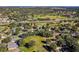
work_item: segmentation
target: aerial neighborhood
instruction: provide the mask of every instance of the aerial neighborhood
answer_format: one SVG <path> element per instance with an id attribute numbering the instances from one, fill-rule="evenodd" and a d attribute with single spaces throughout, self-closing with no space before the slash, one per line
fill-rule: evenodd
<path id="1" fill-rule="evenodd" d="M 0 52 L 79 52 L 79 8 L 77 7 L 0 7 Z"/>

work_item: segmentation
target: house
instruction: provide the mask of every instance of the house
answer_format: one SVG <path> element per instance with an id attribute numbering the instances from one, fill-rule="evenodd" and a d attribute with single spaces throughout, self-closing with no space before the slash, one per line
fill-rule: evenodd
<path id="1" fill-rule="evenodd" d="M 10 23 L 9 17 L 4 15 L 0 14 L 0 25 L 5 25 Z"/>
<path id="2" fill-rule="evenodd" d="M 8 51 L 11 52 L 18 52 L 19 51 L 18 46 L 17 44 L 13 42 L 9 42 L 8 45 Z"/>
<path id="3" fill-rule="evenodd" d="M 16 38 L 13 37 L 11 40 L 11 42 L 16 42 Z"/>
<path id="4" fill-rule="evenodd" d="M 3 33 L 0 33 L 0 39 L 3 39 L 7 38 L 7 35 Z"/>
<path id="5" fill-rule="evenodd" d="M 56 35 L 57 36 L 61 33 L 54 32 L 53 35 L 53 39 L 56 39 Z"/>

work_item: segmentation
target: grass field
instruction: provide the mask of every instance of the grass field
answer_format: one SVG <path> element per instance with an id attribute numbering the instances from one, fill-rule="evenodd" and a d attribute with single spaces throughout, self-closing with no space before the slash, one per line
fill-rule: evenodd
<path id="1" fill-rule="evenodd" d="M 40 42 L 45 40 L 45 38 L 38 36 L 30 36 L 26 38 L 23 40 L 23 42 L 24 44 L 30 42 L 32 40 L 36 41 L 35 42 L 35 45 L 29 48 L 27 48 L 23 46 L 19 47 L 21 50 L 21 51 L 28 52 L 36 51 L 40 52 L 38 51 L 43 52 L 47 51 L 43 48 L 44 43 Z"/>

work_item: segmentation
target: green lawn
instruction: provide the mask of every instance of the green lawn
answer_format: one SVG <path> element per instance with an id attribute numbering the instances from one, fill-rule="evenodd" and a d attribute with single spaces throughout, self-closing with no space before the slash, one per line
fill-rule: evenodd
<path id="1" fill-rule="evenodd" d="M 41 19 L 46 18 L 55 19 L 59 18 L 60 19 L 64 19 L 67 18 L 63 16 L 59 16 L 49 15 L 45 15 L 39 16 L 41 15 L 35 15 L 35 18 L 43 18 Z"/>
<path id="2" fill-rule="evenodd" d="M 23 40 L 23 44 L 30 42 L 32 40 L 36 41 L 35 42 L 35 45 L 29 48 L 27 48 L 23 46 L 19 47 L 21 51 L 28 52 L 36 51 L 41 52 L 45 52 L 46 51 L 43 47 L 44 43 L 40 42 L 45 40 L 45 38 L 38 36 L 28 36 L 30 37 L 27 37 Z"/>

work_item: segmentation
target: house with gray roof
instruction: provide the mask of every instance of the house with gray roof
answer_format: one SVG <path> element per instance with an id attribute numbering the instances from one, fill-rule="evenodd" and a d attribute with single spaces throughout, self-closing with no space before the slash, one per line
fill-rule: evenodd
<path id="1" fill-rule="evenodd" d="M 8 45 L 8 51 L 13 52 L 11 51 L 15 52 L 18 52 L 19 51 L 18 46 L 17 44 L 13 42 L 9 42 Z"/>

